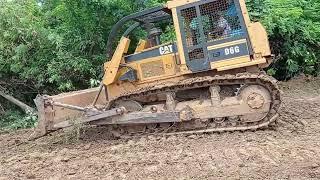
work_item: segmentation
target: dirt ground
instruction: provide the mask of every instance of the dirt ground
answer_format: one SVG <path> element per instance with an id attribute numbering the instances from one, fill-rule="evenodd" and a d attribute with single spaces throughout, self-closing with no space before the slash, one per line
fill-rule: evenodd
<path id="1" fill-rule="evenodd" d="M 70 141 L 70 135 L 61 132 L 30 142 L 24 141 L 33 131 L 27 130 L 0 134 L 0 179 L 298 179 L 320 179 L 320 80 L 301 77 L 294 80 L 280 84 L 283 94 L 283 101 L 280 118 L 277 125 L 267 129 L 254 132 L 239 132 L 231 133 L 194 135 L 188 136 L 156 136 L 152 135 L 127 139 L 111 139 L 101 128 L 95 129 L 89 129 L 75 142 Z"/>

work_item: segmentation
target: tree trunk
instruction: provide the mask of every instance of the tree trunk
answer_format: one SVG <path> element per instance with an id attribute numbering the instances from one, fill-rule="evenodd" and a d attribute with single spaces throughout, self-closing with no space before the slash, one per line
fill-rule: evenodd
<path id="1" fill-rule="evenodd" d="M 12 96 L 7 94 L 0 90 L 0 96 L 4 97 L 6 99 L 12 103 L 16 105 L 26 112 L 34 111 L 34 109 L 26 104 L 17 99 Z"/>

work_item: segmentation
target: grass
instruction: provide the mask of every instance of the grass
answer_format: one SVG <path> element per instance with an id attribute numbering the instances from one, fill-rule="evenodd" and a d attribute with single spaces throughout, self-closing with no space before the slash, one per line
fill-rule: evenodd
<path id="1" fill-rule="evenodd" d="M 35 127 L 37 123 L 37 116 L 35 113 L 31 112 L 27 114 L 17 110 L 9 110 L 2 114 L 0 118 L 0 130 L 13 130 L 29 128 Z"/>
<path id="2" fill-rule="evenodd" d="M 73 119 L 75 120 L 70 120 L 72 125 L 71 127 L 67 128 L 64 129 L 65 134 L 64 138 L 65 136 L 65 143 L 69 144 L 70 143 L 75 143 L 79 142 L 81 134 L 82 132 L 83 134 L 84 124 L 77 122 L 77 119 Z"/>

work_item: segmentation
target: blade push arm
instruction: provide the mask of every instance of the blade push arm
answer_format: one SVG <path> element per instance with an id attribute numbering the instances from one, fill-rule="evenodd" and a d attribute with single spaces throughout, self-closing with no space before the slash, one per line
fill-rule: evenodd
<path id="1" fill-rule="evenodd" d="M 120 64 L 122 59 L 123 59 L 123 55 L 127 53 L 130 43 L 130 39 L 126 38 L 127 37 L 122 37 L 118 46 L 110 62 L 105 63 L 105 74 L 103 80 L 104 85 L 107 85 L 105 86 L 112 84 L 115 80 Z"/>

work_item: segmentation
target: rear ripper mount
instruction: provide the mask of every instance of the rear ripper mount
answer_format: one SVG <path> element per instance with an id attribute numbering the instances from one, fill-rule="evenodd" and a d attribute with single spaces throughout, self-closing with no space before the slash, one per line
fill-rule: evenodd
<path id="1" fill-rule="evenodd" d="M 103 125 L 109 125 L 114 130 L 119 130 L 120 132 L 129 131 L 130 127 L 141 127 L 139 131 L 141 134 L 141 130 L 146 133 L 163 132 L 170 135 L 175 134 L 184 134 L 235 131 L 254 130 L 266 127 L 276 121 L 281 101 L 280 98 L 280 92 L 275 79 L 262 72 L 258 74 L 247 73 L 231 74 L 190 78 L 176 83 L 166 83 L 147 88 L 143 88 L 133 92 L 128 92 L 120 96 L 109 101 L 105 107 L 81 107 L 53 101 L 49 96 L 39 96 L 35 101 L 39 111 L 39 127 L 42 135 L 78 124 Z M 82 112 L 82 114 L 79 118 L 55 123 L 52 119 L 55 113 L 54 106 Z M 201 92 L 202 96 L 195 98 L 181 98 L 179 93 L 186 92 L 190 90 L 194 91 L 198 89 L 209 94 L 206 98 Z M 224 95 L 222 91 L 226 87 L 237 87 L 226 94 L 230 95 Z M 151 100 L 157 96 L 158 100 Z M 162 97 L 165 101 L 159 101 Z M 163 129 L 160 127 L 169 127 Z M 140 101 L 142 98 L 144 102 Z"/>

